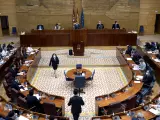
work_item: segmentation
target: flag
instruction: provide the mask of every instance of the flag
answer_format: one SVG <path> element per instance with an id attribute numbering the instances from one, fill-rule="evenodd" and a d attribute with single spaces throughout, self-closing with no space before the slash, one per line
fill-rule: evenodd
<path id="1" fill-rule="evenodd" d="M 80 23 L 79 22 L 79 18 L 78 7 L 77 9 L 77 13 L 76 22 Z"/>
<path id="2" fill-rule="evenodd" d="M 73 11 L 72 20 L 73 25 L 76 21 L 75 11 L 73 7 Z"/>
<path id="3" fill-rule="evenodd" d="M 80 25 L 81 23 L 81 28 L 84 28 L 84 14 L 83 9 L 82 7 L 81 16 L 81 20 L 80 23 L 81 21 Z"/>

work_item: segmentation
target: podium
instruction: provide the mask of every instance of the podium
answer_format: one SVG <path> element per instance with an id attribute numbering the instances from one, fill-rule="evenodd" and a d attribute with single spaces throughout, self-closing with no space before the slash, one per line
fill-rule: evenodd
<path id="1" fill-rule="evenodd" d="M 83 41 L 79 41 L 81 42 L 73 43 L 73 48 L 74 56 L 84 56 L 84 42 Z"/>

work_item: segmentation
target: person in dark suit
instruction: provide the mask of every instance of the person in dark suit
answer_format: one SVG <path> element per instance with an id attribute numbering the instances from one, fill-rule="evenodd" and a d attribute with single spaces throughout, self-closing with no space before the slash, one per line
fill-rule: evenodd
<path id="1" fill-rule="evenodd" d="M 153 74 L 150 74 L 152 73 L 148 70 L 147 70 L 144 76 L 142 82 L 143 80 L 144 84 L 143 87 L 147 86 L 151 86 L 149 85 L 153 82 L 155 82 L 155 80 Z"/>
<path id="2" fill-rule="evenodd" d="M 15 69 L 16 69 L 14 64 L 11 64 L 10 68 L 9 66 L 9 72 L 12 73 L 12 77 L 14 77 L 14 79 L 17 75 L 17 73 Z"/>
<path id="3" fill-rule="evenodd" d="M 9 112 L 5 119 L 6 120 L 16 120 L 18 116 L 18 114 L 13 110 Z"/>
<path id="4" fill-rule="evenodd" d="M 117 22 L 116 20 L 115 22 L 112 26 L 112 29 L 120 29 L 120 26 Z"/>
<path id="5" fill-rule="evenodd" d="M 13 88 L 17 90 L 18 92 L 21 88 L 19 86 L 20 84 L 14 80 L 12 80 L 11 88 Z"/>
<path id="6" fill-rule="evenodd" d="M 37 25 L 37 30 L 44 30 L 44 26 L 42 25 Z"/>
<path id="7" fill-rule="evenodd" d="M 127 51 L 126 49 L 125 54 L 129 54 L 131 57 L 132 46 L 128 45 L 127 46 Z"/>
<path id="8" fill-rule="evenodd" d="M 27 104 L 29 108 L 30 109 L 34 107 L 37 107 L 35 109 L 37 110 L 35 111 L 40 111 L 39 107 L 40 108 L 42 108 L 42 107 L 39 100 L 38 101 L 37 97 L 33 96 L 34 94 L 34 90 L 33 89 L 29 91 L 29 93 L 26 98 Z"/>
<path id="9" fill-rule="evenodd" d="M 99 21 L 96 28 L 99 29 L 104 29 L 104 26 L 101 21 Z"/>
<path id="10" fill-rule="evenodd" d="M 77 22 L 73 24 L 75 25 L 73 26 L 75 30 L 78 29 L 80 29 L 80 24 Z"/>
<path id="11" fill-rule="evenodd" d="M 74 96 L 70 98 L 68 105 L 69 107 L 71 104 L 71 111 L 73 115 L 74 120 L 78 120 L 79 116 L 79 115 L 82 111 L 81 106 L 84 105 L 84 101 L 83 101 L 82 97 L 78 96 L 77 97 L 78 91 L 77 89 L 74 89 L 73 94 L 74 92 Z"/>
<path id="12" fill-rule="evenodd" d="M 0 43 L 0 51 L 1 53 L 3 49 L 2 48 Z"/>
<path id="13" fill-rule="evenodd" d="M 56 71 L 58 67 L 59 61 L 59 59 L 56 54 L 53 54 L 50 60 L 49 66 L 52 66 L 54 70 L 55 79 L 56 77 L 57 79 Z"/>

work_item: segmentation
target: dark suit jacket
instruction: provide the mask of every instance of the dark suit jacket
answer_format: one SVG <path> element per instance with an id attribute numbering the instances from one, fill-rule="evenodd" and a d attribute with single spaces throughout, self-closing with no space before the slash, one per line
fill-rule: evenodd
<path id="1" fill-rule="evenodd" d="M 120 25 L 118 23 L 116 28 L 115 23 L 114 25 L 113 23 L 112 28 L 112 29 L 116 29 L 117 28 L 120 29 Z"/>
<path id="2" fill-rule="evenodd" d="M 72 108 L 71 106 L 71 112 L 74 114 L 81 113 L 82 109 L 81 111 L 81 105 L 84 105 L 84 100 L 83 102 L 82 97 L 76 96 L 74 96 L 70 98 L 68 105 L 69 107 L 71 104 Z"/>
<path id="3" fill-rule="evenodd" d="M 149 85 L 156 80 L 154 79 L 153 75 L 144 75 L 143 80 L 144 84 Z"/>
<path id="4" fill-rule="evenodd" d="M 39 107 L 40 105 L 40 101 L 34 96 L 27 95 L 27 97 L 26 98 L 28 107 L 31 108 L 34 106 Z"/>
<path id="5" fill-rule="evenodd" d="M 11 88 L 13 88 L 19 91 L 20 89 L 19 85 L 21 84 L 18 83 L 14 80 L 13 79 L 11 86 Z"/>
<path id="6" fill-rule="evenodd" d="M 75 24 L 74 27 L 74 29 L 80 29 L 80 24 Z"/>
<path id="7" fill-rule="evenodd" d="M 42 26 L 44 25 L 37 25 L 37 30 L 41 29 L 40 28 L 40 26 L 41 26 L 42 30 L 44 30 L 44 26 Z"/>
<path id="8" fill-rule="evenodd" d="M 59 63 L 59 58 L 57 56 L 55 60 L 53 57 L 51 57 L 49 65 L 50 66 L 54 67 L 58 65 Z"/>
<path id="9" fill-rule="evenodd" d="M 104 25 L 102 24 L 97 24 L 97 27 L 95 28 L 100 29 L 104 29 Z"/>

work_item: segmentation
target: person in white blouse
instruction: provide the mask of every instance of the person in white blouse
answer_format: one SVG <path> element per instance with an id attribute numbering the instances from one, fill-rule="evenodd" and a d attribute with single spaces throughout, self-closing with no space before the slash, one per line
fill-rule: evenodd
<path id="1" fill-rule="evenodd" d="M 29 53 L 34 51 L 34 48 L 33 50 L 32 46 L 31 44 L 28 48 L 27 46 L 27 52 Z"/>
<path id="2" fill-rule="evenodd" d="M 8 52 L 6 49 L 3 49 L 1 54 L 3 57 L 7 56 Z"/>
<path id="3" fill-rule="evenodd" d="M 54 30 L 60 30 L 61 28 L 60 23 L 56 23 L 55 28 L 54 26 Z"/>

